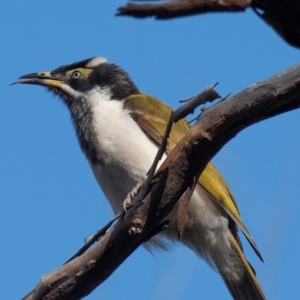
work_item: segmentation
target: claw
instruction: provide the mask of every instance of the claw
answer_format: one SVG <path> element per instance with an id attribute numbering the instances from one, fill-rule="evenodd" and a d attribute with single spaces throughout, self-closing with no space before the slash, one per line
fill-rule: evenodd
<path id="1" fill-rule="evenodd" d="M 129 211 L 127 210 L 133 205 L 131 205 L 133 197 L 132 199 L 131 191 L 126 197 L 122 205 L 125 212 Z"/>
<path id="2" fill-rule="evenodd" d="M 132 202 L 135 197 L 136 197 L 140 190 L 142 186 L 142 184 L 140 181 L 127 195 L 122 205 L 125 212 L 127 212 L 130 207 L 132 206 Z"/>

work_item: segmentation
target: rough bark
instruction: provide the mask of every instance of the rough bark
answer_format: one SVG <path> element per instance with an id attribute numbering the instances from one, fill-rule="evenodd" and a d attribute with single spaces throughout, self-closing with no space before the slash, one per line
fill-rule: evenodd
<path id="1" fill-rule="evenodd" d="M 242 11 L 251 4 L 251 0 L 176 0 L 174 1 L 164 2 L 160 4 L 135 4 L 130 2 L 126 6 L 122 6 L 118 8 L 118 14 L 132 16 L 140 18 L 154 16 L 158 19 L 170 19 L 175 17 L 179 17 L 209 12 Z M 147 1 L 136 1 L 139 2 L 148 2 Z M 158 2 L 163 2 L 159 0 Z"/>
<path id="2" fill-rule="evenodd" d="M 40 282 L 33 292 L 29 293 L 24 299 L 46 299 L 50 300 L 59 299 L 79 299 L 87 295 L 111 275 L 124 260 L 140 245 L 156 233 L 163 229 L 164 224 L 160 226 L 160 222 L 168 213 L 182 194 L 191 184 L 195 175 L 202 171 L 215 154 L 230 140 L 247 127 L 263 120 L 300 107 L 300 64 L 299 64 L 264 81 L 254 84 L 232 97 L 218 103 L 207 109 L 202 113 L 197 122 L 189 131 L 164 162 L 152 180 L 151 189 L 140 206 L 130 209 L 123 217 L 119 219 L 114 227 L 103 236 L 99 242 L 88 251 L 54 271 L 43 276 Z"/>

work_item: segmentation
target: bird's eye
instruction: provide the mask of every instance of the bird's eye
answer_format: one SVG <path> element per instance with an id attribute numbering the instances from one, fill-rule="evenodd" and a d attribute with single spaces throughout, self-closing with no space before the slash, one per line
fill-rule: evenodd
<path id="1" fill-rule="evenodd" d="M 78 79 L 82 74 L 82 73 L 78 71 L 75 71 L 73 72 L 71 77 L 74 79 Z"/>

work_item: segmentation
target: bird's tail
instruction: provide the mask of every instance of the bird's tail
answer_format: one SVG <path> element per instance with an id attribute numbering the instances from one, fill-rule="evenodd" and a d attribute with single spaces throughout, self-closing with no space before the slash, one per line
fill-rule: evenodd
<path id="1" fill-rule="evenodd" d="M 240 260 L 239 264 L 242 266 L 243 272 L 238 280 L 234 279 L 219 268 L 216 262 L 216 266 L 220 273 L 226 285 L 232 296 L 236 300 L 267 300 L 257 280 L 254 270 L 248 261 L 247 261 L 239 244 L 233 235 L 230 232 L 230 241 L 232 246 L 232 250 L 236 251 L 235 259 Z"/>

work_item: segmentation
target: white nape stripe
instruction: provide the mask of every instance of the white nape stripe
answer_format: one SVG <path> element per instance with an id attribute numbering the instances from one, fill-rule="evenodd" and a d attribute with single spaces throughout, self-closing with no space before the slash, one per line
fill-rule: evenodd
<path id="1" fill-rule="evenodd" d="M 106 63 L 107 61 L 107 59 L 102 57 L 96 57 L 94 58 L 87 63 L 86 66 L 88 68 L 94 68 L 100 65 L 101 64 Z"/>

